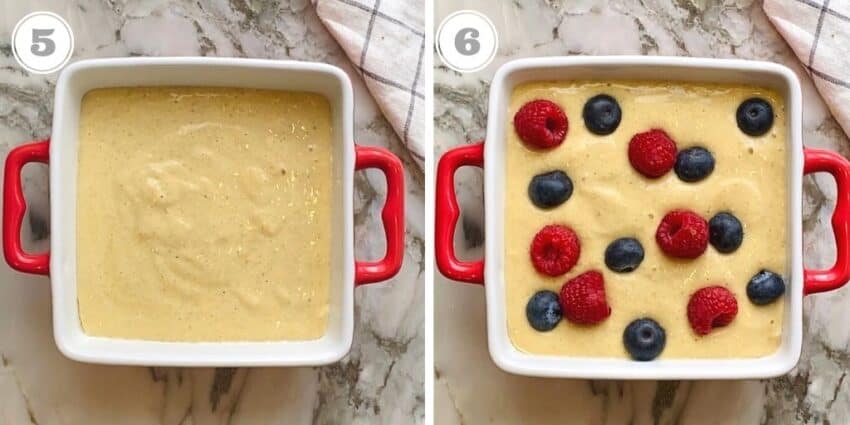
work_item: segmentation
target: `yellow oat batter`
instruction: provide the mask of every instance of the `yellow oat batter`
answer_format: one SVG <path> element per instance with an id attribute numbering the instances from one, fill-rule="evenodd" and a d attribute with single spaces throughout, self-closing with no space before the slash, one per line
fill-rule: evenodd
<path id="1" fill-rule="evenodd" d="M 321 95 L 296 92 L 222 88 L 156 87 L 95 89 L 84 96 L 80 115 L 77 223 L 77 283 L 80 319 L 85 333 L 96 336 L 168 341 L 303 340 L 320 338 L 326 330 L 330 279 L 331 113 L 329 102 Z"/>
<path id="2" fill-rule="evenodd" d="M 575 81 L 525 84 L 514 89 L 507 117 L 511 120 L 522 104 L 535 99 L 548 99 L 561 105 L 570 121 L 566 140 L 554 150 L 534 152 L 524 146 L 508 122 L 505 209 L 505 278 L 509 335 L 516 348 L 529 353 L 574 356 L 629 357 L 622 343 L 623 331 L 630 321 L 648 315 L 666 329 L 667 344 L 660 358 L 761 357 L 777 351 L 781 338 L 783 299 L 767 306 L 755 306 L 745 296 L 748 280 L 763 267 L 788 277 L 787 248 L 787 171 L 786 110 L 778 92 L 755 87 L 724 85 L 700 85 L 622 81 L 608 83 Z M 525 316 L 526 303 L 537 290 L 548 289 L 557 292 L 566 280 L 593 268 L 603 273 L 611 317 L 596 326 L 578 326 L 564 320 L 549 333 L 533 330 Z M 675 208 L 689 208 L 708 220 L 717 212 L 732 211 L 744 226 L 744 242 L 735 253 L 722 255 L 710 246 L 697 260 L 678 260 L 663 255 L 653 237 L 663 214 Z M 626 150 L 632 135 L 654 128 L 664 129 L 681 149 L 693 146 L 707 147 L 717 161 L 713 174 L 699 183 L 683 183 L 672 171 L 658 180 L 645 179 L 630 166 Z M 529 245 L 537 230 L 550 223 L 562 223 L 574 228 L 581 241 L 581 255 L 577 265 L 563 277 L 548 278 L 535 271 L 529 258 Z M 685 313 L 690 294 L 700 287 L 723 283 L 737 296 L 739 312 L 732 324 L 699 338 L 691 329 Z M 548 212 L 534 207 L 527 195 L 528 185 L 534 174 L 563 169 L 575 184 L 571 199 Z M 605 92 L 617 99 L 622 110 L 622 121 L 613 135 L 597 136 L 585 129 L 581 111 L 588 98 Z M 776 116 L 772 129 L 762 137 L 749 137 L 737 128 L 735 113 L 742 100 L 756 96 L 769 100 Z M 606 268 L 603 255 L 608 244 L 619 237 L 635 237 L 641 241 L 646 257 L 636 271 L 619 275 Z"/>

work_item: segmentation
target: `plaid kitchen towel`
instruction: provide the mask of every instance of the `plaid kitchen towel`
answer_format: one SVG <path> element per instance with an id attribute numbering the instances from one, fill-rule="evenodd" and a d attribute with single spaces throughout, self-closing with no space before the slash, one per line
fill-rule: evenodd
<path id="1" fill-rule="evenodd" d="M 367 87 L 385 116 L 421 168 L 424 162 L 424 129 L 428 119 L 425 115 L 425 94 L 428 89 L 424 83 L 423 59 L 425 54 L 424 9 L 424 0 L 312 0 L 321 21 L 343 49 L 355 67 L 362 75 Z"/>
<path id="2" fill-rule="evenodd" d="M 846 134 L 850 135 L 850 0 L 764 0 L 763 8 L 769 19 L 786 41 L 812 76 L 815 85 L 835 118 Z"/>

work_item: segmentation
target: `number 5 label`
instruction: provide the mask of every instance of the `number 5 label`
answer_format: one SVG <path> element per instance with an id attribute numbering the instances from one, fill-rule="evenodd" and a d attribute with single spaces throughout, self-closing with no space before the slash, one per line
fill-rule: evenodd
<path id="1" fill-rule="evenodd" d="M 33 43 L 30 50 L 35 56 L 48 56 L 55 52 L 56 48 L 56 45 L 52 39 L 47 37 L 54 33 L 55 29 L 42 29 L 34 28 L 32 31 L 32 39 Z"/>
<path id="2" fill-rule="evenodd" d="M 20 20 L 15 27 L 12 34 L 12 44 L 14 56 L 20 65 L 28 71 L 35 74 L 48 74 L 59 70 L 66 64 L 72 55 L 74 43 L 73 34 L 70 27 L 66 21 L 54 13 L 41 11 L 29 14 Z"/>
<path id="3" fill-rule="evenodd" d="M 476 11 L 468 10 L 461 10 L 453 13 L 443 20 L 438 29 L 436 35 L 437 51 L 443 63 L 450 68 L 459 72 L 474 72 L 485 68 L 493 59 L 497 50 L 498 42 L 498 35 L 492 22 L 484 15 Z"/>

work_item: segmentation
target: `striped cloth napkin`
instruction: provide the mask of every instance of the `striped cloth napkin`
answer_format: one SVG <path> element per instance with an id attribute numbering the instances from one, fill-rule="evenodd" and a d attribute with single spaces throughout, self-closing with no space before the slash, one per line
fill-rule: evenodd
<path id="1" fill-rule="evenodd" d="M 363 77 L 366 85 L 384 115 L 420 167 L 424 165 L 424 148 L 425 126 L 430 120 L 425 114 L 425 95 L 428 90 L 424 81 L 425 34 L 424 29 L 424 0 L 312 0 L 318 16 L 330 33 L 338 42 L 354 66 Z"/>
<path id="2" fill-rule="evenodd" d="M 816 87 L 835 118 L 846 134 L 850 135 L 850 0 L 765 0 L 763 6 L 764 11 L 774 26 L 787 42 L 811 75 Z"/>

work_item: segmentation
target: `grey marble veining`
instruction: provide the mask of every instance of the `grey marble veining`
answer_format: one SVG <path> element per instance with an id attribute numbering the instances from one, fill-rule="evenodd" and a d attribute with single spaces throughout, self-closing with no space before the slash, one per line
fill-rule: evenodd
<path id="1" fill-rule="evenodd" d="M 422 423 L 424 413 L 423 364 L 424 351 L 423 260 L 423 176 L 384 119 L 341 50 L 319 22 L 308 0 L 216 0 L 192 2 L 160 0 L 122 1 L 0 0 L 0 150 L 4 155 L 13 146 L 50 135 L 53 91 L 57 75 L 39 76 L 23 72 L 13 60 L 9 43 L 12 27 L 24 15 L 35 10 L 50 10 L 63 16 L 75 31 L 76 43 L 73 59 L 120 56 L 197 55 L 291 59 L 326 62 L 343 68 L 353 79 L 356 100 L 355 137 L 359 144 L 388 147 L 407 163 L 407 233 L 404 268 L 390 283 L 356 289 L 354 345 L 349 355 L 338 364 L 319 368 L 193 369 L 98 366 L 72 362 L 59 355 L 52 338 L 49 283 L 46 278 L 22 275 L 0 265 L 0 424 L 183 424 L 261 424 Z M 381 173 L 369 170 L 355 177 L 355 223 L 356 257 L 363 259 L 378 258 L 384 251 L 380 214 L 386 190 Z M 25 190 L 30 207 L 24 230 L 25 245 L 33 249 L 46 249 L 49 233 L 46 167 L 31 167 L 25 171 Z"/>
<path id="2" fill-rule="evenodd" d="M 439 424 L 531 423 L 626 424 L 850 424 L 850 380 L 845 379 L 850 363 L 850 312 L 847 308 L 849 289 L 807 297 L 804 302 L 804 338 L 802 360 L 789 375 L 765 381 L 637 382 L 532 379 L 510 375 L 498 370 L 487 355 L 484 294 L 480 287 L 453 283 L 439 276 L 435 284 L 436 416 Z M 458 9 L 477 9 L 495 22 L 501 42 L 495 62 L 480 73 L 460 75 L 443 66 L 435 55 L 435 142 L 437 155 L 454 146 L 485 138 L 489 81 L 500 64 L 518 57 L 581 54 L 636 54 L 747 58 L 779 62 L 792 68 L 803 80 L 805 144 L 850 153 L 849 141 L 830 116 L 808 77 L 780 36 L 773 29 L 756 0 L 515 0 L 507 3 L 482 0 L 437 0 L 436 22 Z M 818 175 L 804 179 L 804 263 L 810 267 L 826 267 L 834 260 L 834 244 L 830 223 L 836 188 L 830 176 Z M 475 258 L 482 254 L 483 205 L 481 172 L 464 170 L 458 178 L 459 201 L 463 212 L 462 231 L 456 242 L 462 257 Z"/>

